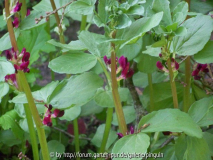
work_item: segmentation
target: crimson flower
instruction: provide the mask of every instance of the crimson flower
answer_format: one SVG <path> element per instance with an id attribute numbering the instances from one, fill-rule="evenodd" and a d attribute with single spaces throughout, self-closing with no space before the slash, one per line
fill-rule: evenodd
<path id="1" fill-rule="evenodd" d="M 61 117 L 64 115 L 64 111 L 63 110 L 55 109 L 53 112 L 53 114 L 51 110 L 52 110 L 52 105 L 48 105 L 47 107 L 46 103 L 44 106 L 48 109 L 47 110 L 44 116 L 43 123 L 45 125 L 51 127 L 52 125 L 52 119 L 50 118 L 54 118 Z"/>
<path id="2" fill-rule="evenodd" d="M 116 74 L 119 74 L 118 78 L 117 76 L 117 81 L 121 81 L 119 80 L 124 79 L 131 77 L 134 73 L 133 69 L 130 68 L 130 63 L 128 61 L 127 57 L 122 56 L 118 59 L 116 56 L 116 64 L 117 62 L 118 60 L 118 66 L 116 65 Z M 111 71 L 111 61 L 110 57 L 109 60 L 105 55 L 103 58 L 105 63 L 108 68 L 109 71 Z"/>
<path id="3" fill-rule="evenodd" d="M 209 70 L 207 66 L 207 64 L 202 64 L 198 63 L 196 69 L 192 72 L 192 76 L 193 76 L 195 80 L 199 80 L 201 77 L 199 74 L 199 73 L 204 72 L 205 73 L 209 72 Z"/>
<path id="4" fill-rule="evenodd" d="M 26 52 L 26 48 L 23 48 L 22 52 L 19 55 L 18 52 L 15 52 L 13 47 L 11 50 L 6 50 L 6 56 L 7 60 L 11 61 L 14 65 L 14 67 L 17 74 L 17 70 L 21 70 L 25 72 L 28 72 L 29 74 L 30 70 L 29 67 L 28 69 L 29 63 L 30 53 L 28 52 Z"/>
<path id="5" fill-rule="evenodd" d="M 126 135 L 134 134 L 134 129 L 132 125 L 130 128 L 130 131 L 129 132 L 127 131 Z M 120 133 L 117 133 L 119 139 L 123 137 L 123 134 L 119 132 Z"/>
<path id="6" fill-rule="evenodd" d="M 11 11 L 11 13 L 15 13 L 20 11 L 22 6 L 22 3 L 19 3 L 19 0 Z"/>
<path id="7" fill-rule="evenodd" d="M 30 15 L 30 9 L 27 9 L 26 17 Z"/>
<path id="8" fill-rule="evenodd" d="M 12 21 L 13 27 L 18 28 L 19 26 L 19 21 L 18 17 L 15 17 L 13 23 Z"/>
<path id="9" fill-rule="evenodd" d="M 5 78 L 5 82 L 10 83 L 8 84 L 14 85 L 18 90 L 18 83 L 17 85 L 16 75 L 14 74 L 10 74 L 12 75 L 6 75 Z"/>

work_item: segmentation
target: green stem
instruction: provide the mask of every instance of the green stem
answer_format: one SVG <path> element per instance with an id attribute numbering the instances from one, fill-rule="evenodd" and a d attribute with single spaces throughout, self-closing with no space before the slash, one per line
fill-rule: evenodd
<path id="1" fill-rule="evenodd" d="M 111 127 L 111 125 L 113 114 L 113 108 L 108 108 L 107 111 L 107 115 L 105 128 L 103 137 L 101 145 L 99 152 L 100 153 L 104 153 L 105 151 L 105 149 L 109 135 Z M 99 159 L 101 159 L 100 157 Z"/>
<path id="2" fill-rule="evenodd" d="M 28 125 L 30 135 L 32 147 L 33 153 L 33 159 L 35 160 L 39 160 L 39 155 L 37 142 L 36 133 L 34 127 L 32 116 L 29 106 L 26 104 L 24 104 L 24 108 L 25 112 Z"/>
<path id="3" fill-rule="evenodd" d="M 54 81 L 55 79 L 55 74 L 51 69 L 51 80 Z M 53 55 L 52 51 L 49 55 L 50 62 L 52 59 L 53 61 Z"/>
<path id="4" fill-rule="evenodd" d="M 54 17 L 55 15 L 56 22 L 59 29 L 59 34 L 60 42 L 63 44 L 65 44 L 65 41 L 62 27 L 60 24 L 60 19 L 58 13 L 59 12 L 55 12 Z M 54 0 L 50 0 L 51 4 L 53 10 L 56 10 L 56 6 Z"/>
<path id="5" fill-rule="evenodd" d="M 156 144 L 160 137 L 160 133 L 162 132 L 155 132 L 153 139 L 153 141 L 151 145 L 150 146 L 151 148 Z"/>
<path id="6" fill-rule="evenodd" d="M 19 70 L 18 72 L 23 89 L 26 95 L 30 110 L 32 114 L 32 116 L 36 125 L 37 130 L 42 153 L 43 159 L 48 160 L 50 159 L 46 140 L 45 133 L 42 122 L 41 121 L 38 111 L 34 102 L 30 88 L 25 76 L 24 72 Z"/>
<path id="7" fill-rule="evenodd" d="M 85 30 L 87 21 L 87 15 L 82 15 L 81 26 L 80 27 L 80 31 L 81 31 Z"/>
<path id="8" fill-rule="evenodd" d="M 37 145 L 37 141 L 35 132 L 32 117 L 32 113 L 35 114 L 30 110 L 28 106 L 24 106 L 26 117 L 29 129 L 31 141 L 32 142 L 33 154 L 34 159 L 37 160 L 39 159 L 38 149 Z M 7 26 L 10 38 L 11 44 L 15 51 L 18 51 L 18 48 L 14 32 L 12 22 L 10 17 L 8 20 L 7 18 Z M 24 76 L 24 77 L 19 74 L 16 75 L 20 91 L 25 90 L 23 86 L 27 87 L 25 86 L 27 85 L 29 89 L 29 86 L 25 76 L 23 72 L 21 71 Z M 9 5 L 9 0 L 5 0 L 5 9 L 6 17 L 8 17 L 10 16 Z M 47 155 L 48 156 L 43 156 L 43 158 L 49 160 L 49 156 L 48 149 L 46 153 Z M 27 93 L 25 92 L 28 97 L 30 93 L 32 97 L 31 91 Z M 46 138 L 44 138 L 44 139 L 46 143 Z M 26 81 L 21 81 L 24 80 Z M 47 149 L 47 144 L 46 147 Z M 34 101 L 33 102 L 34 104 Z M 37 109 L 36 110 L 37 112 Z M 45 134 L 44 135 L 45 137 Z"/>
<path id="9" fill-rule="evenodd" d="M 74 129 L 75 143 L 75 149 L 76 153 L 79 153 L 80 152 L 79 137 L 78 121 L 78 119 L 77 118 L 73 120 Z M 75 158 L 78 160 L 80 160 L 80 157 Z"/>
<path id="10" fill-rule="evenodd" d="M 99 152 L 100 153 L 104 153 L 106 146 L 110 131 L 111 127 L 111 125 L 113 114 L 113 108 L 108 108 L 107 111 L 107 115 L 105 128 L 103 137 L 101 145 Z M 101 66 L 102 67 L 105 74 L 106 75 L 109 87 L 111 90 L 111 83 L 110 81 L 111 79 L 109 74 L 108 71 L 107 71 L 105 66 L 99 57 L 98 56 L 98 60 Z M 98 158 L 98 160 L 102 159 L 100 158 Z"/>
<path id="11" fill-rule="evenodd" d="M 115 108 L 116 115 L 118 120 L 119 128 L 120 132 L 124 135 L 126 135 L 127 131 L 127 126 L 125 120 L 124 113 L 123 111 L 121 102 L 118 90 L 117 78 L 116 69 L 116 54 L 114 50 L 115 50 L 115 46 L 113 43 L 111 44 L 113 49 L 111 53 L 111 70 L 112 86 L 112 92 Z M 116 36 L 114 35 L 113 39 Z M 112 33 L 114 34 L 115 34 L 116 33 Z"/>
<path id="12" fill-rule="evenodd" d="M 20 0 L 20 3 L 22 3 L 21 12 L 21 17 L 22 21 L 26 16 L 27 12 L 27 9 L 26 0 Z"/>
<path id="13" fill-rule="evenodd" d="M 178 101 L 176 87 L 175 80 L 174 82 L 173 77 L 174 77 L 171 65 L 171 60 L 169 57 L 167 61 L 169 71 L 170 81 L 171 88 L 172 92 L 173 100 L 174 108 L 178 108 Z"/>
<path id="14" fill-rule="evenodd" d="M 184 112 L 188 112 L 188 110 L 190 106 L 190 96 L 191 80 L 191 63 L 190 65 L 191 60 L 190 56 L 186 58 L 185 63 L 185 81 L 186 87 L 184 87 L 183 103 L 183 110 Z M 190 0 L 186 0 L 186 2 L 188 3 L 189 11 L 190 9 Z M 186 19 L 190 18 L 189 17 L 188 15 Z"/>
<path id="15" fill-rule="evenodd" d="M 152 77 L 152 73 L 148 73 L 147 75 L 148 75 L 149 90 L 150 100 L 150 111 L 151 113 L 154 109 L 154 95 L 153 90 Z"/>
<path id="16" fill-rule="evenodd" d="M 188 57 L 187 58 L 185 62 L 185 81 L 186 87 L 184 87 L 183 103 L 183 110 L 184 112 L 188 112 L 188 110 L 190 106 L 190 96 L 191 80 L 191 66 L 190 62 L 191 64 L 190 59 L 192 58 Z"/>

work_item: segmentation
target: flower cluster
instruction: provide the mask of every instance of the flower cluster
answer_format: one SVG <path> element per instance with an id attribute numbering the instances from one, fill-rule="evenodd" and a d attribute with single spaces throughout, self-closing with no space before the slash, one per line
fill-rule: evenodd
<path id="1" fill-rule="evenodd" d="M 127 58 L 123 56 L 122 56 L 118 59 L 116 56 L 116 63 L 118 62 L 119 65 L 117 66 L 116 70 L 116 74 L 121 74 L 117 77 L 117 81 L 131 77 L 134 73 L 133 69 L 130 68 L 130 63 L 129 63 Z M 105 55 L 103 58 L 105 63 L 107 66 L 109 71 L 111 71 L 111 61 L 110 57 L 109 60 Z"/>
<path id="2" fill-rule="evenodd" d="M 209 70 L 207 66 L 207 64 L 202 64 L 198 63 L 196 69 L 192 72 L 192 76 L 193 76 L 195 80 L 198 80 L 202 77 L 198 74 L 204 72 L 205 73 L 209 72 Z"/>
<path id="3" fill-rule="evenodd" d="M 13 48 L 10 50 L 6 50 L 6 56 L 7 60 L 11 61 L 14 65 L 14 67 L 17 74 L 17 70 L 21 70 L 25 72 L 28 72 L 29 74 L 30 70 L 28 67 L 29 63 L 30 53 L 28 52 L 26 52 L 26 48 L 23 48 L 22 52 L 19 54 L 17 50 L 17 52 L 13 50 L 15 49 Z"/>
<path id="4" fill-rule="evenodd" d="M 18 89 L 18 83 L 17 85 L 16 75 L 14 74 L 10 74 L 12 75 L 6 75 L 5 78 L 5 82 L 6 82 L 14 86 Z"/>
<path id="5" fill-rule="evenodd" d="M 125 134 L 127 135 L 134 134 L 134 129 L 132 125 L 130 128 L 130 131 Z M 117 133 L 119 139 L 123 137 L 123 134 L 121 133 Z"/>
<path id="6" fill-rule="evenodd" d="M 52 119 L 50 118 L 54 118 L 61 117 L 64 115 L 64 111 L 63 110 L 55 109 L 52 113 L 51 109 L 52 111 L 52 105 L 48 105 L 47 107 L 46 103 L 44 106 L 48 109 L 47 110 L 44 116 L 43 123 L 44 125 L 49 126 L 51 127 L 52 125 Z"/>
<path id="7" fill-rule="evenodd" d="M 167 64 L 167 62 L 163 61 L 163 63 L 162 63 L 159 61 L 157 61 L 156 65 L 158 69 L 159 69 L 165 72 L 166 73 L 168 73 L 169 72 Z M 174 72 L 178 71 L 179 67 L 179 63 L 177 61 L 176 62 L 174 58 L 171 59 L 171 65 L 173 73 Z"/>
<path id="8" fill-rule="evenodd" d="M 18 3 L 20 2 L 18 0 L 15 5 L 10 12 L 12 14 L 16 13 L 20 11 L 22 6 L 22 3 Z M 19 18 L 17 17 L 15 17 L 12 23 L 13 25 L 13 27 L 18 28 L 19 26 Z M 27 11 L 26 16 L 30 15 L 30 11 L 28 8 Z"/>

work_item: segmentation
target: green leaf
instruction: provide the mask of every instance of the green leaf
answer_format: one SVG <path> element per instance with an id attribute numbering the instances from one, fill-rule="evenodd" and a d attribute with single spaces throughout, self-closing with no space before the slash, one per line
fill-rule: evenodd
<path id="1" fill-rule="evenodd" d="M 44 15 L 46 13 L 43 11 L 38 11 L 32 10 L 34 11 L 31 11 L 30 15 L 24 18 L 23 21 L 21 21 L 19 28 L 21 31 L 24 30 L 31 29 L 35 27 L 37 27 L 45 23 L 47 23 L 46 19 L 45 18 L 40 21 L 40 22 L 36 24 L 35 22 L 35 18 L 39 18 L 39 17 Z"/>
<path id="2" fill-rule="evenodd" d="M 100 88 L 103 84 L 103 80 L 96 74 L 88 72 L 82 74 L 77 76 L 73 76 L 69 79 L 65 81 L 62 81 L 56 88 L 51 95 L 48 102 L 54 106 L 54 108 L 63 109 L 70 107 L 72 105 L 77 105 L 87 103 L 95 94 L 98 88 Z"/>
<path id="3" fill-rule="evenodd" d="M 12 111 L 7 112 L 3 115 L 0 118 L 0 124 L 1 126 L 4 130 L 11 129 L 14 134 L 18 139 L 22 140 L 24 137 L 24 132 L 20 127 L 18 124 L 17 119 L 18 121 L 19 117 L 15 110 L 10 110 Z"/>
<path id="4" fill-rule="evenodd" d="M 9 89 L 9 85 L 7 83 L 1 82 L 0 83 L 0 92 L 1 90 L 0 97 L 0 102 L 1 104 L 1 99 L 8 93 Z"/>
<path id="5" fill-rule="evenodd" d="M 86 0 L 88 1 L 81 0 L 77 0 L 79 1 L 76 1 L 72 3 L 71 4 L 69 8 L 70 12 L 73 12 L 79 14 L 86 15 L 91 14 L 93 13 L 94 5 L 96 1 L 91 1 L 91 3 L 87 3 L 90 1 Z"/>
<path id="6" fill-rule="evenodd" d="M 62 120 L 71 121 L 75 119 L 80 115 L 81 111 L 81 107 L 79 106 L 75 106 L 73 107 L 72 107 L 68 109 L 67 109 L 63 111 L 65 112 L 63 116 L 58 119 Z"/>
<path id="7" fill-rule="evenodd" d="M 122 55 L 126 57 L 127 57 L 128 61 L 130 61 L 136 57 L 141 51 L 142 47 L 142 38 L 140 38 L 136 43 L 132 44 L 126 45 L 122 48 L 120 49 L 116 52 L 116 56 L 121 57 Z"/>
<path id="8" fill-rule="evenodd" d="M 32 91 L 33 99 L 34 97 L 36 103 L 38 103 L 38 101 L 42 101 L 44 103 L 48 103 L 48 98 L 52 93 L 57 86 L 59 82 L 57 80 L 56 82 L 52 81 L 52 82 L 48 84 L 44 87 L 37 91 L 33 92 Z M 17 96 L 12 99 L 11 102 L 16 103 L 28 103 L 27 99 L 25 94 L 20 92 Z"/>
<path id="9" fill-rule="evenodd" d="M 163 14 L 162 23 L 166 26 L 171 25 L 172 23 L 171 15 L 170 10 L 169 3 L 171 3 L 167 0 L 154 0 L 154 2 L 152 8 L 152 10 L 156 13 L 161 12 L 165 13 Z"/>
<path id="10" fill-rule="evenodd" d="M 191 18 L 184 22 L 182 26 L 186 28 L 187 28 L 187 34 L 184 36 L 178 37 L 174 37 L 173 46 L 175 54 L 176 53 L 183 56 L 189 55 L 193 55 L 202 50 L 205 45 L 208 41 L 210 37 L 211 33 L 213 29 L 213 22 L 210 16 L 202 15 L 201 15 L 194 18 Z"/>
<path id="11" fill-rule="evenodd" d="M 122 14 L 117 16 L 113 19 L 116 21 L 116 24 L 115 28 L 118 29 L 122 29 L 127 27 L 131 25 L 132 23 L 131 19 L 125 14 Z"/>
<path id="12" fill-rule="evenodd" d="M 93 33 L 86 31 L 82 31 L 79 36 L 79 40 L 86 46 L 90 53 L 91 53 L 100 57 L 104 57 L 102 56 L 106 55 L 110 53 L 110 44 L 105 37 L 105 36 L 98 34 Z"/>
<path id="13" fill-rule="evenodd" d="M 91 54 L 83 53 L 70 53 L 63 55 L 56 58 L 51 61 L 50 62 L 48 66 L 51 70 L 58 73 L 75 74 L 82 73 L 89 70 L 95 66 L 97 62 L 97 57 Z"/>
<path id="14" fill-rule="evenodd" d="M 19 36 L 17 41 L 18 45 L 20 51 L 25 47 L 28 53 L 29 51 L 30 53 L 30 64 L 31 64 L 39 58 L 39 52 L 44 45 L 46 41 L 48 41 L 50 38 L 50 36 L 46 30 L 47 25 L 46 24 L 42 24 L 44 25 L 41 25 L 32 29 L 28 30 L 21 31 L 21 32 L 20 36 Z"/>
<path id="15" fill-rule="evenodd" d="M 180 2 L 174 9 L 172 13 L 172 15 L 173 23 L 178 22 L 178 24 L 182 23 L 186 18 L 187 17 L 188 9 L 188 3 L 186 2 Z"/>
<path id="16" fill-rule="evenodd" d="M 0 51 L 2 51 L 12 48 L 10 41 L 9 33 L 7 32 L 5 35 L 0 38 L 0 45 L 1 43 L 0 47 Z M 20 32 L 19 28 L 15 29 L 14 30 L 14 31 L 16 39 L 17 39 L 18 35 L 19 37 Z"/>
<path id="17" fill-rule="evenodd" d="M 156 64 L 159 59 L 158 57 L 154 57 L 147 54 L 142 54 L 140 57 L 140 61 L 139 61 L 137 66 L 139 71 L 141 72 L 148 73 L 154 73 L 152 72 L 156 71 L 157 67 L 156 69 Z"/>
<path id="18" fill-rule="evenodd" d="M 62 156 L 63 158 L 63 154 L 65 151 L 65 147 L 61 142 L 54 140 L 52 140 L 47 143 L 49 153 L 53 153 L 54 155 L 55 156 L 51 156 L 51 160 L 57 160 L 59 157 L 59 153 L 61 158 Z M 57 155 L 58 156 L 55 155 L 56 153 Z"/>
<path id="19" fill-rule="evenodd" d="M 139 133 L 135 134 L 129 135 L 123 137 L 116 142 L 112 150 L 112 153 L 117 154 L 126 154 L 128 155 L 130 153 L 141 153 L 145 154 L 146 153 L 148 148 L 150 144 L 150 140 L 149 136 L 143 133 Z M 113 158 L 113 159 L 120 160 L 130 160 L 128 159 L 137 160 L 141 160 L 142 157 L 134 158 L 136 157 L 129 157 L 123 158 L 125 157 L 121 157 L 117 158 Z"/>
<path id="20" fill-rule="evenodd" d="M 202 131 L 198 125 L 193 121 L 189 115 L 183 112 L 182 112 L 178 109 L 161 109 L 163 110 L 155 111 L 143 117 L 140 121 L 138 126 L 139 128 L 145 124 L 151 124 L 146 128 L 141 131 L 146 133 L 149 132 L 169 131 L 172 132 L 183 132 L 188 135 L 191 136 L 199 138 L 203 137 L 202 136 Z"/>
<path id="21" fill-rule="evenodd" d="M 113 99 L 112 92 L 111 90 L 106 90 L 100 89 L 96 95 L 95 98 L 96 105 L 97 104 L 102 107 L 110 107 L 110 108 L 114 107 L 114 103 Z M 120 97 L 121 101 L 124 102 L 122 101 L 127 101 L 129 92 L 130 91 L 126 88 L 119 88 L 118 90 Z"/>
<path id="22" fill-rule="evenodd" d="M 209 147 L 210 153 L 212 157 L 213 155 L 213 135 L 211 133 L 205 132 L 203 133 L 203 137 L 206 141 Z"/>
<path id="23" fill-rule="evenodd" d="M 5 57 L 0 57 L 0 74 L 1 72 L 0 77 L 0 82 L 5 80 L 5 76 L 9 74 L 14 74 L 15 72 L 15 70 L 12 64 L 13 63 L 8 62 Z"/>
<path id="24" fill-rule="evenodd" d="M 106 6 L 107 8 L 110 4 L 110 0 L 100 0 L 102 1 L 98 1 L 98 15 L 95 15 L 93 21 L 94 19 L 94 23 L 99 27 L 103 26 L 108 22 L 108 18 L 109 14 L 107 10 L 106 11 Z"/>
<path id="25" fill-rule="evenodd" d="M 145 88 L 147 85 L 148 87 L 148 75 L 146 73 L 140 72 L 138 72 L 134 74 L 133 77 L 133 81 L 134 85 L 138 87 Z M 152 75 L 152 81 L 153 85 L 155 83 L 159 83 L 164 81 L 167 77 L 167 76 L 163 74 L 158 72 L 154 72 Z"/>
<path id="26" fill-rule="evenodd" d="M 210 152 L 208 146 L 208 145 L 204 139 L 205 138 L 199 138 L 182 135 L 177 139 L 175 146 L 175 152 L 177 159 L 178 160 L 198 160 L 202 160 L 200 159 L 207 160 L 211 160 Z"/>
<path id="27" fill-rule="evenodd" d="M 208 98 L 204 98 L 192 104 L 188 112 L 188 113 L 191 117 L 198 125 L 202 127 L 204 126 L 208 126 L 213 124 L 213 97 L 206 97 Z"/>
<path id="28" fill-rule="evenodd" d="M 132 122 L 136 119 L 136 115 L 135 110 L 133 106 L 124 106 L 123 109 L 125 120 L 126 124 L 130 124 Z M 116 126 L 118 126 L 118 122 L 116 113 L 113 113 L 113 117 L 112 124 Z"/>
<path id="29" fill-rule="evenodd" d="M 161 83 L 153 84 L 154 100 L 154 109 L 157 110 L 167 108 L 173 108 L 173 101 L 171 89 L 171 86 L 169 82 L 163 82 Z M 143 92 L 143 94 L 142 101 L 144 106 L 149 107 L 150 101 L 149 87 L 147 86 Z M 176 83 L 176 85 L 178 100 L 179 102 L 182 101 L 183 91 L 183 85 L 179 84 L 181 83 Z"/>
<path id="30" fill-rule="evenodd" d="M 209 63 L 213 63 L 213 56 L 212 52 L 213 48 L 213 41 L 209 41 L 204 47 L 203 49 L 196 54 L 194 56 L 195 61 L 202 64 Z"/>
<path id="31" fill-rule="evenodd" d="M 99 113 L 103 111 L 103 108 L 97 105 L 94 100 L 91 100 L 91 101 L 87 103 L 81 107 L 81 112 L 80 116 L 86 116 L 95 114 Z"/>
<path id="32" fill-rule="evenodd" d="M 143 15 L 144 13 L 144 7 L 140 5 L 135 5 L 131 7 L 127 10 L 126 14 L 129 15 Z"/>
<path id="33" fill-rule="evenodd" d="M 55 40 L 52 39 L 47 42 L 48 43 L 57 47 L 61 47 L 60 48 L 64 49 L 64 51 L 74 51 L 85 50 L 87 49 L 82 42 L 78 40 L 76 41 L 72 41 L 68 44 L 63 44 L 55 41 Z"/>
<path id="34" fill-rule="evenodd" d="M 52 11 L 52 7 L 50 1 L 48 0 L 43 0 L 32 8 L 37 11 L 43 11 L 45 13 L 48 11 Z M 56 8 L 59 8 L 70 2 L 70 0 L 65 0 L 61 1 L 55 1 Z M 63 11 L 62 9 L 58 11 L 58 14 L 61 15 Z M 64 12 L 66 14 L 68 11 L 69 6 L 68 8 L 67 6 Z"/>
<path id="35" fill-rule="evenodd" d="M 105 129 L 105 124 L 101 124 L 103 125 L 100 125 L 97 129 L 95 134 L 91 141 L 95 146 L 100 147 L 101 147 L 101 143 L 102 141 Z M 110 129 L 108 140 L 106 144 L 105 150 L 106 149 L 108 149 L 113 143 L 117 138 L 117 135 L 115 131 L 111 130 Z"/>
<path id="36" fill-rule="evenodd" d="M 7 145 L 7 146 L 11 147 L 15 145 L 21 144 L 21 140 L 14 136 L 14 133 L 10 130 L 4 130 L 0 131 L 0 142 Z"/>
<path id="37" fill-rule="evenodd" d="M 183 36 L 187 34 L 187 29 L 184 27 L 183 26 L 179 27 L 175 32 L 175 35 L 178 36 Z"/>
<path id="38" fill-rule="evenodd" d="M 191 0 L 190 11 L 192 12 L 196 12 L 206 14 L 210 11 L 213 10 L 213 4 L 212 0 L 207 0 L 203 1 L 197 0 Z"/>
<path id="39" fill-rule="evenodd" d="M 126 44 L 130 44 L 134 43 L 142 36 L 147 32 L 158 25 L 160 22 L 162 18 L 163 14 L 163 12 L 159 12 L 161 13 L 158 13 L 149 18 L 143 18 L 139 19 L 132 23 L 132 25 L 127 28 L 124 29 L 122 33 L 123 33 L 120 38 L 125 40 L 125 42 L 119 47 L 121 48 L 125 46 Z"/>

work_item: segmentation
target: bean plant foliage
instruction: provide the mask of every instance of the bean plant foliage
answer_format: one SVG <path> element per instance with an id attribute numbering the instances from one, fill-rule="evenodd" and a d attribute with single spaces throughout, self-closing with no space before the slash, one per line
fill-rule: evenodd
<path id="1" fill-rule="evenodd" d="M 26 0 L 3 0 L 0 21 L 0 30 L 2 34 L 0 42 L 0 159 L 32 159 L 36 160 L 63 159 L 71 158 L 76 159 L 132 159 L 136 160 L 161 158 L 167 160 L 210 160 L 213 156 L 213 75 L 212 71 L 213 55 L 213 45 L 211 36 L 213 29 L 213 2 L 209 0 L 81 0 L 42 0 L 38 2 Z M 70 41 L 71 34 L 67 31 L 74 28 L 74 24 L 81 24 L 76 31 L 77 39 Z M 47 79 L 45 85 L 38 83 L 40 79 Z M 39 66 L 47 66 L 44 72 Z M 52 76 L 49 80 L 45 74 Z"/>

